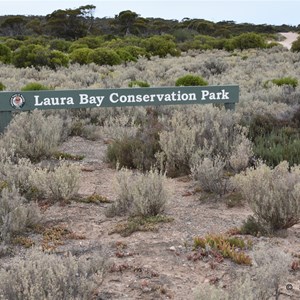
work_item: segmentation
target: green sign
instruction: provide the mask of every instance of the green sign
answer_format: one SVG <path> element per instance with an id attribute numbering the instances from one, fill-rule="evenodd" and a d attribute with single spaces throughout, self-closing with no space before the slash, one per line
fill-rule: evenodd
<path id="1" fill-rule="evenodd" d="M 179 105 L 190 104 L 223 103 L 228 109 L 234 109 L 234 105 L 239 99 L 239 88 L 236 84 L 226 86 L 206 86 L 184 87 L 136 88 L 83 90 L 59 90 L 12 92 L 0 92 L 0 132 L 4 130 L 11 118 L 11 112 L 16 111 L 27 111 L 37 109 L 60 109 L 106 107 L 139 106 Z"/>

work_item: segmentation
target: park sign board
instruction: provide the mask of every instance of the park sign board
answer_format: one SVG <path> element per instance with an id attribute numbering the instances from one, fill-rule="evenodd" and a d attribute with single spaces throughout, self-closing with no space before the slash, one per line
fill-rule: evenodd
<path id="1" fill-rule="evenodd" d="M 36 109 L 67 109 L 111 107 L 136 106 L 182 105 L 185 104 L 204 104 L 209 103 L 220 104 L 224 104 L 227 109 L 235 109 L 235 104 L 239 99 L 239 87 L 236 85 L 229 85 L 225 86 L 196 86 L 141 88 L 100 89 L 70 90 L 57 90 L 13 92 L 0 92 L 0 132 L 1 134 L 12 118 L 12 112 L 23 111 L 28 111 Z"/>

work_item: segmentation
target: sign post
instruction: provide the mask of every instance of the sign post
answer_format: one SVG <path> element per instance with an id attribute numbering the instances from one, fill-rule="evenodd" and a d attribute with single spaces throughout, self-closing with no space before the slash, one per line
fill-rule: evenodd
<path id="1" fill-rule="evenodd" d="M 135 88 L 79 90 L 59 90 L 35 91 L 13 92 L 0 92 L 0 134 L 9 123 L 12 117 L 12 112 L 21 111 L 28 111 L 36 109 L 67 109 L 105 107 L 144 106 L 175 105 L 192 104 L 205 104 L 209 103 L 220 104 L 224 104 L 227 109 L 235 110 L 235 104 L 239 99 L 239 88 L 236 84 L 226 86 L 206 86 L 174 87 L 140 88 Z"/>

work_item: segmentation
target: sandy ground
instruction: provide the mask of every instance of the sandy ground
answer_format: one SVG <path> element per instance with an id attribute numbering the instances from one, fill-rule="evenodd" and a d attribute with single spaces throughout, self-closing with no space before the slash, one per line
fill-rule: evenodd
<path id="1" fill-rule="evenodd" d="M 279 33 L 284 37 L 286 38 L 284 40 L 279 42 L 281 44 L 285 47 L 289 49 L 291 49 L 293 41 L 294 42 L 298 37 L 300 35 L 294 32 L 286 32 L 284 33 Z"/>
<path id="2" fill-rule="evenodd" d="M 207 234 L 219 234 L 224 233 L 233 228 L 239 227 L 252 211 L 246 206 L 228 208 L 221 198 L 214 199 L 204 202 L 200 201 L 201 192 L 195 193 L 193 184 L 187 176 L 174 179 L 168 178 L 165 184 L 171 195 L 166 210 L 166 215 L 174 219 L 172 222 L 162 224 L 158 226 L 157 230 L 145 232 L 136 232 L 129 236 L 124 237 L 117 233 L 112 233 L 117 224 L 121 224 L 127 218 L 121 217 L 106 218 L 105 212 L 109 204 L 103 203 L 85 203 L 74 201 L 64 205 L 58 203 L 45 208 L 43 215 L 44 221 L 50 226 L 63 226 L 84 239 L 68 239 L 51 250 L 59 255 L 92 256 L 101 254 L 109 263 L 109 267 L 103 281 L 97 289 L 97 300 L 156 300 L 161 299 L 190 300 L 201 299 L 194 297 L 200 284 L 215 285 L 221 289 L 228 290 L 239 277 L 241 273 L 251 273 L 251 266 L 239 265 L 227 259 L 220 261 L 210 256 L 199 259 L 193 259 L 196 252 L 192 250 L 193 240 L 196 236 L 203 237 Z M 97 193 L 113 201 L 117 198 L 115 185 L 117 171 L 109 167 L 104 160 L 104 156 L 107 146 L 104 141 L 89 141 L 80 137 L 72 137 L 62 145 L 60 151 L 86 156 L 80 163 L 82 171 L 79 194 L 83 196 L 87 196 Z M 289 229 L 286 237 L 255 237 L 249 236 L 244 238 L 251 239 L 255 247 L 267 244 L 270 248 L 279 247 L 287 252 L 300 255 L 300 224 Z M 300 299 L 300 270 L 290 273 L 283 283 L 280 289 L 283 293 L 279 299 Z M 33 238 L 37 246 L 41 244 L 41 237 L 33 235 Z M 290 282 L 295 288 L 291 291 L 287 291 L 286 286 Z M 246 254 L 252 257 L 254 249 L 247 249 Z M 8 257 L 2 257 L 0 263 L 8 259 Z M 20 253 L 27 250 L 19 249 Z"/>

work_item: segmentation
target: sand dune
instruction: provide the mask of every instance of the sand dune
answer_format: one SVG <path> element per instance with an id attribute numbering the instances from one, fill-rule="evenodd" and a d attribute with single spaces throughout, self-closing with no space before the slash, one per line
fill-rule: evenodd
<path id="1" fill-rule="evenodd" d="M 281 35 L 285 37 L 285 39 L 284 40 L 279 42 L 281 44 L 285 47 L 289 49 L 291 49 L 292 44 L 298 37 L 300 35 L 294 32 L 284 32 L 279 34 L 281 34 Z"/>

